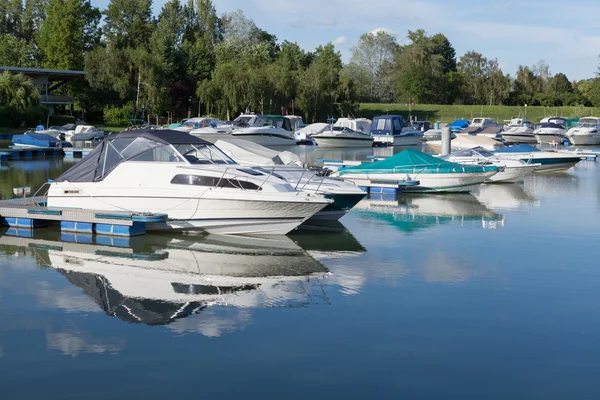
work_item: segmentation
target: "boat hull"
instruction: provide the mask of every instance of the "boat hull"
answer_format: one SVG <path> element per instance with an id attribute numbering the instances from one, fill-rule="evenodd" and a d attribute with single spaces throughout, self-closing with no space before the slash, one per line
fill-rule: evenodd
<path id="1" fill-rule="evenodd" d="M 537 144 L 537 140 L 535 135 L 531 134 L 517 133 L 509 133 L 503 132 L 502 136 L 506 142 L 510 143 L 521 144 Z"/>
<path id="2" fill-rule="evenodd" d="M 363 147 L 361 148 L 369 147 L 373 147 L 373 139 L 365 138 L 366 139 L 360 138 L 336 137 L 337 136 L 325 137 L 319 137 L 315 136 L 314 139 L 320 147 L 325 148 L 356 148 Z"/>
<path id="3" fill-rule="evenodd" d="M 216 234 L 287 234 L 328 205 L 328 202 L 311 200 L 269 201 L 265 199 L 246 200 L 230 198 L 226 192 L 216 197 L 213 192 L 219 192 L 215 189 L 204 195 L 181 197 L 170 196 L 166 194 L 149 197 L 133 193 L 123 193 L 119 196 L 94 194 L 92 189 L 84 190 L 87 196 L 65 196 L 52 194 L 64 192 L 62 188 L 48 193 L 48 207 L 67 207 L 109 211 L 123 211 L 159 213 L 167 213 L 169 217 L 166 223 L 147 224 L 147 230 L 168 230 L 191 231 L 200 230 Z M 73 188 L 73 186 L 66 184 L 64 188 Z"/>
<path id="4" fill-rule="evenodd" d="M 407 135 L 385 136 L 378 136 L 374 135 L 374 146 L 421 146 L 424 136 L 425 135 Z"/>
<path id="5" fill-rule="evenodd" d="M 521 165 L 523 166 L 510 167 L 506 167 L 501 171 L 494 175 L 489 179 L 490 182 L 501 183 L 513 183 L 522 181 L 526 176 L 532 174 L 540 165 Z"/>
<path id="6" fill-rule="evenodd" d="M 407 186 L 402 189 L 406 192 L 467 192 L 479 185 L 489 180 L 498 171 L 481 171 L 483 172 L 459 173 L 418 173 L 414 174 L 400 173 L 378 174 L 346 174 L 342 175 L 342 179 L 353 182 L 361 186 L 368 182 L 387 182 L 391 183 L 409 180 L 415 180 L 421 183 L 415 186 Z"/>
<path id="7" fill-rule="evenodd" d="M 589 135 L 569 135 L 568 137 L 572 144 L 575 145 L 600 145 L 600 134 L 591 134 Z"/>
<path id="8" fill-rule="evenodd" d="M 566 135 L 554 134 L 537 134 L 535 135 L 537 142 L 537 144 L 545 145 L 556 144 L 561 144 L 565 136 Z"/>

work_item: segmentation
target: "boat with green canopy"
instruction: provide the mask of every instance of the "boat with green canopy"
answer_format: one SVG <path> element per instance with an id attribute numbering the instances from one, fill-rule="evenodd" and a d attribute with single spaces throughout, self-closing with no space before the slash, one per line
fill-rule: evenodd
<path id="1" fill-rule="evenodd" d="M 418 180 L 421 185 L 405 187 L 405 191 L 432 192 L 465 192 L 486 181 L 500 170 L 496 166 L 464 165 L 447 161 L 413 149 L 408 149 L 381 161 L 363 163 L 357 166 L 347 167 L 338 170 L 338 174 L 345 180 L 351 181 L 359 185 L 370 185 L 374 182 L 401 182 L 411 180 Z"/>

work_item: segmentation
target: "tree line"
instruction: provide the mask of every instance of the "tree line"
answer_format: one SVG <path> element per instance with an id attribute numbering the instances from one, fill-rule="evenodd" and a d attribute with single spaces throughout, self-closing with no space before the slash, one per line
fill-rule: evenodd
<path id="1" fill-rule="evenodd" d="M 110 0 L 106 9 L 100 10 L 88 0 L 0 0 L 0 65 L 87 71 L 86 80 L 72 82 L 67 89 L 76 97 L 76 107 L 92 120 L 104 119 L 110 123 L 123 123 L 129 116 L 174 114 L 178 116 L 210 114 L 229 119 L 243 111 L 300 114 L 308 121 L 323 120 L 327 117 L 354 114 L 360 102 L 486 105 L 600 105 L 600 79 L 594 78 L 571 82 L 564 73 L 551 74 L 548 65 L 541 61 L 535 66 L 520 66 L 513 76 L 502 71 L 497 61 L 472 50 L 459 57 L 449 40 L 441 32 L 430 36 L 423 30 L 409 31 L 406 44 L 400 45 L 395 36 L 382 30 L 363 34 L 351 51 L 349 62 L 345 64 L 332 43 L 324 44 L 313 50 L 306 50 L 296 43 L 282 40 L 259 27 L 240 10 L 219 15 L 211 0 L 169 0 L 155 17 L 152 12 L 152 0 Z M 13 78 L 10 89 L 0 87 L 0 107 L 8 107 L 8 93 L 19 91 Z M 30 107 L 29 102 L 18 101 L 11 108 Z M 0 79 L 7 88 L 9 78 Z"/>

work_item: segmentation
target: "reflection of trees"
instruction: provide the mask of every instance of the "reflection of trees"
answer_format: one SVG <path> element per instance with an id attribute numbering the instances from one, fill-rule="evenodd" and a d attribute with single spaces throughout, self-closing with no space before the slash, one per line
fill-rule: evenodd
<path id="1" fill-rule="evenodd" d="M 29 186 L 32 190 L 32 194 L 45 183 L 50 179 L 58 177 L 64 170 L 68 169 L 69 165 L 63 164 L 62 159 L 43 159 L 31 161 L 18 161 L 2 162 L 0 165 L 0 198 L 14 198 L 12 188 L 20 186 Z"/>

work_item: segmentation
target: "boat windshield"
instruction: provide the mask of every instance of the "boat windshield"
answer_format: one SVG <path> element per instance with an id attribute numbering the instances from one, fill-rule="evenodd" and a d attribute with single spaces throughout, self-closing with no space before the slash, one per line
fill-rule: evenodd
<path id="1" fill-rule="evenodd" d="M 230 164 L 232 165 L 237 163 L 229 157 L 214 145 L 203 145 L 203 146 L 191 144 L 179 144 L 174 146 L 175 148 L 183 157 L 187 161 L 191 164 Z"/>
<path id="2" fill-rule="evenodd" d="M 594 119 L 580 119 L 577 125 L 579 127 L 595 127 L 599 125 L 599 124 L 598 120 Z"/>

